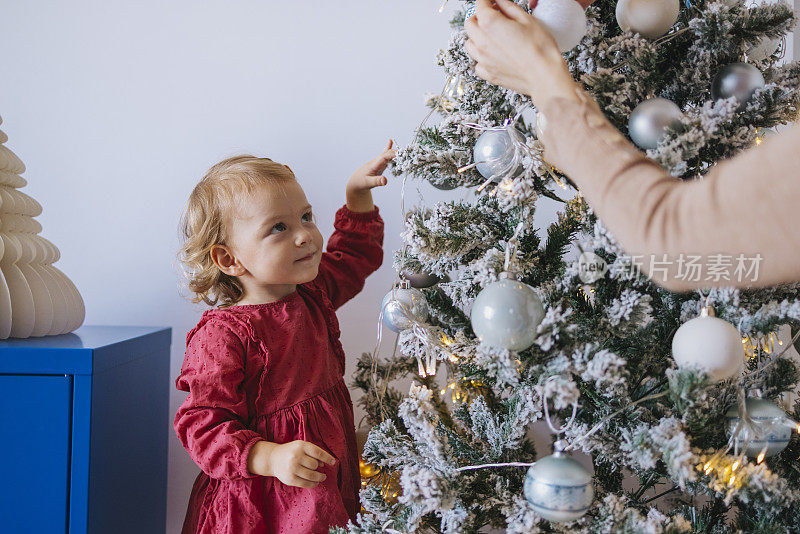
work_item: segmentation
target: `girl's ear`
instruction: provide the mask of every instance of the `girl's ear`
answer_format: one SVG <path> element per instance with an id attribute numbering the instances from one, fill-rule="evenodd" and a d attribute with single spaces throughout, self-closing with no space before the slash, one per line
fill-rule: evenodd
<path id="1" fill-rule="evenodd" d="M 213 245 L 210 252 L 212 260 L 219 269 L 222 272 L 230 276 L 240 276 L 244 274 L 246 270 L 235 257 L 230 249 L 224 245 Z"/>

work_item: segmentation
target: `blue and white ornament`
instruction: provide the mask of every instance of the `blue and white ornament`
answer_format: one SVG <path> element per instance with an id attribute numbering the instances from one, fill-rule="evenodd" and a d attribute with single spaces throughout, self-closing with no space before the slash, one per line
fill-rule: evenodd
<path id="1" fill-rule="evenodd" d="M 686 322 L 677 329 L 672 341 L 672 355 L 679 367 L 690 367 L 697 368 L 705 372 L 714 383 L 730 378 L 740 373 L 744 362 L 744 350 L 741 336 L 736 328 L 731 323 L 715 317 L 714 309 L 710 306 L 704 306 L 699 316 Z"/>
<path id="2" fill-rule="evenodd" d="M 545 519 L 552 522 L 567 522 L 579 519 L 588 511 L 593 501 L 594 493 L 591 473 L 579 462 L 561 452 L 556 452 L 537 461 L 528 469 L 524 482 L 524 494 L 526 499 L 537 513 Z"/>
<path id="3" fill-rule="evenodd" d="M 766 458 L 779 454 L 788 446 L 795 425 L 781 408 L 769 401 L 761 398 L 750 397 L 745 400 L 746 411 L 753 424 L 749 429 L 746 425 L 739 432 L 737 439 L 742 446 L 747 445 L 745 452 L 750 458 L 757 458 L 763 451 Z M 727 412 L 726 416 L 729 426 L 729 433 L 733 433 L 740 421 L 740 415 L 736 405 Z"/>
<path id="4" fill-rule="evenodd" d="M 467 9 L 465 13 L 465 20 L 469 19 L 471 17 L 475 14 L 476 10 L 476 4 L 472 3 Z"/>
<path id="5" fill-rule="evenodd" d="M 537 335 L 535 331 L 545 315 L 541 300 L 535 290 L 530 286 L 514 279 L 510 273 L 502 272 L 499 280 L 491 283 L 484 287 L 473 303 L 470 313 L 471 324 L 474 332 L 481 342 L 491 346 L 516 351 L 524 350 L 532 345 Z"/>
<path id="6" fill-rule="evenodd" d="M 408 280 L 401 280 L 399 284 L 393 291 L 389 291 L 385 296 L 381 304 L 383 312 L 382 321 L 389 328 L 395 332 L 399 332 L 410 328 L 414 321 L 422 323 L 428 320 L 428 307 L 426 299 L 423 293 L 417 289 L 411 288 Z"/>
<path id="7" fill-rule="evenodd" d="M 525 146 L 525 138 L 515 127 L 509 125 L 485 130 L 478 138 L 473 149 L 473 161 L 478 172 L 486 178 L 498 182 L 504 177 L 516 175 L 520 171 L 521 156 L 520 151 L 522 146 Z"/>

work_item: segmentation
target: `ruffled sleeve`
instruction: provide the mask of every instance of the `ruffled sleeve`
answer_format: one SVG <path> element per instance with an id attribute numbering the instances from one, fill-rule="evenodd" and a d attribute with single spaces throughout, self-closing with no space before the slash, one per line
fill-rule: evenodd
<path id="1" fill-rule="evenodd" d="M 223 321 L 207 320 L 187 335 L 187 349 L 181 372 L 176 381 L 177 389 L 190 392 L 177 411 L 174 421 L 174 428 L 181 443 L 198 466 L 212 478 L 242 479 L 256 477 L 247 470 L 247 461 L 250 450 L 255 443 L 264 438 L 246 426 L 248 408 L 242 385 L 245 376 L 246 344 Z"/>
<path id="2" fill-rule="evenodd" d="M 379 268 L 383 260 L 384 221 L 380 216 L 377 205 L 372 212 L 353 212 L 345 205 L 336 212 L 334 223 L 334 231 L 328 241 L 326 252 L 322 254 L 318 275 L 312 284 L 326 292 L 334 308 L 337 309 L 356 295 L 363 289 L 367 276 Z"/>
<path id="3" fill-rule="evenodd" d="M 800 126 L 794 125 L 781 134 L 770 137 L 761 144 L 717 165 L 701 179 L 686 182 L 671 176 L 628 141 L 606 118 L 595 101 L 581 88 L 576 88 L 578 100 L 559 97 L 551 99 L 539 110 L 544 117 L 542 136 L 546 159 L 573 180 L 594 211 L 640 268 L 658 284 L 672 291 L 686 291 L 702 287 L 734 285 L 756 287 L 800 280 L 800 233 L 795 230 L 794 214 L 800 201 Z M 718 266 L 717 275 L 688 269 L 687 262 L 698 256 L 706 267 Z M 724 260 L 728 277 L 719 274 Z"/>

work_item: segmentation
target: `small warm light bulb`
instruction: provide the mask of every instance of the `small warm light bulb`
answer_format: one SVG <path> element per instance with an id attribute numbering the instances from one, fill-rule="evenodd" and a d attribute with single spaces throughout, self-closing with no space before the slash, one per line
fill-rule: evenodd
<path id="1" fill-rule="evenodd" d="M 797 426 L 795 428 L 798 433 L 800 433 L 800 424 L 797 424 Z"/>
<path id="2" fill-rule="evenodd" d="M 458 358 L 453 354 L 451 353 L 448 358 L 451 362 L 456 363 L 458 362 Z"/>
<path id="3" fill-rule="evenodd" d="M 731 485 L 735 485 L 734 484 L 736 477 L 734 474 L 733 476 L 731 476 L 729 484 Z"/>
<path id="4" fill-rule="evenodd" d="M 740 463 L 740 462 L 738 459 L 731 467 L 731 471 L 734 472 L 739 467 Z"/>
<path id="5" fill-rule="evenodd" d="M 764 459 L 765 455 L 765 451 L 763 449 L 758 456 L 757 459 L 757 464 L 760 464 Z"/>

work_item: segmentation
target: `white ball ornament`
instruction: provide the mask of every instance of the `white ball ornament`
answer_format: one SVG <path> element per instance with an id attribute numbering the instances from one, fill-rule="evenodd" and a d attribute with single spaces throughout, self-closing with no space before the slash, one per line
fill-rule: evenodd
<path id="1" fill-rule="evenodd" d="M 561 52 L 566 52 L 576 47 L 587 32 L 587 20 L 584 9 L 574 0 L 539 0 L 532 13 L 547 29 L 554 38 L 558 47 Z"/>
<path id="2" fill-rule="evenodd" d="M 592 504 L 594 493 L 591 473 L 581 464 L 560 451 L 536 461 L 528 470 L 524 482 L 524 494 L 526 499 L 537 513 L 545 519 L 552 522 L 565 522 L 577 520 L 585 514 Z"/>
<path id="3" fill-rule="evenodd" d="M 780 45 L 780 39 L 775 39 L 768 37 L 761 37 L 758 42 L 749 48 L 746 52 L 748 59 L 756 61 L 761 61 L 775 53 Z M 773 5 L 779 3 L 786 3 L 785 0 L 747 0 L 744 7 L 751 8 L 763 5 Z"/>
<path id="4" fill-rule="evenodd" d="M 745 400 L 747 414 L 753 422 L 752 430 L 744 428 L 739 432 L 737 439 L 742 446 L 747 445 L 745 452 L 750 458 L 757 458 L 763 451 L 765 457 L 775 456 L 784 450 L 790 442 L 794 424 L 780 407 L 765 399 L 750 397 Z M 738 407 L 734 406 L 727 412 L 726 417 L 729 424 L 729 433 L 733 432 L 740 420 Z"/>
<path id="5" fill-rule="evenodd" d="M 618 0 L 616 7 L 616 18 L 619 25 L 624 31 L 631 31 L 649 39 L 655 39 L 667 33 L 677 20 L 680 8 L 679 0 Z"/>
<path id="6" fill-rule="evenodd" d="M 536 337 L 536 330 L 544 316 L 543 305 L 536 291 L 530 286 L 512 278 L 511 274 L 503 272 L 500 279 L 485 286 L 473 303 L 470 313 L 471 324 L 474 332 L 481 342 L 491 346 L 516 351 L 524 350 L 532 345 Z"/>
<path id="7" fill-rule="evenodd" d="M 395 332 L 400 332 L 411 327 L 414 321 L 425 322 L 428 317 L 428 307 L 426 299 L 423 293 L 417 289 L 411 288 L 408 280 L 402 280 L 393 291 L 389 291 L 385 296 L 381 304 L 383 312 L 382 322 L 389 328 Z"/>
<path id="8" fill-rule="evenodd" d="M 682 115 L 680 108 L 672 101 L 662 98 L 649 98 L 635 107 L 630 116 L 628 126 L 629 135 L 635 144 L 644 150 L 656 148 L 659 142 L 669 127 L 679 126 Z"/>
<path id="9" fill-rule="evenodd" d="M 702 309 L 700 317 L 689 320 L 678 328 L 672 340 L 672 355 L 679 367 L 694 367 L 706 372 L 713 382 L 725 380 L 740 373 L 744 362 L 744 350 L 741 337 L 737 329 L 731 323 L 715 317 L 713 307 L 707 306 Z"/>

